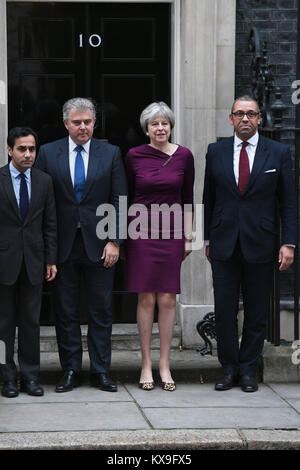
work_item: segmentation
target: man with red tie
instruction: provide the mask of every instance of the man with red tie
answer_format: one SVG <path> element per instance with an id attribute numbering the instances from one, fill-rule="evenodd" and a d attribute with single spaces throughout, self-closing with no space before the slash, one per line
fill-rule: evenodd
<path id="1" fill-rule="evenodd" d="M 224 376 L 215 385 L 215 390 L 222 391 L 230 389 L 240 381 L 241 389 L 246 392 L 255 392 L 258 388 L 256 376 L 258 360 L 263 349 L 270 298 L 274 261 L 278 261 L 280 270 L 284 270 L 292 264 L 297 237 L 296 220 L 296 203 L 290 153 L 287 146 L 259 135 L 258 130 L 261 116 L 257 102 L 251 97 L 246 95 L 238 98 L 234 101 L 229 119 L 234 128 L 234 136 L 209 145 L 207 153 L 203 199 L 204 207 L 204 236 L 207 241 L 206 256 L 211 263 L 214 289 L 218 358 L 223 368 Z M 240 290 L 243 296 L 244 316 L 242 340 L 239 347 L 237 320 Z"/>

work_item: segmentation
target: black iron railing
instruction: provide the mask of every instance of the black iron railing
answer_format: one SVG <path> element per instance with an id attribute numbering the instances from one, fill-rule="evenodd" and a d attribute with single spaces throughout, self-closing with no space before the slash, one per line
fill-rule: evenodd
<path id="1" fill-rule="evenodd" d="M 274 68 L 269 59 L 266 41 L 261 41 L 259 30 L 254 27 L 250 30 L 249 37 L 249 49 L 252 53 L 252 59 L 250 75 L 252 94 L 257 101 L 262 115 L 260 133 L 261 134 L 274 140 L 283 142 L 289 145 L 293 156 L 295 180 L 295 186 L 297 198 L 297 213 L 298 243 L 295 250 L 295 257 L 293 267 L 288 269 L 287 272 L 279 272 L 278 268 L 275 264 L 274 270 L 273 287 L 268 325 L 267 340 L 277 346 L 281 343 L 280 313 L 281 309 L 293 309 L 294 315 L 294 340 L 299 339 L 299 224 L 299 168 L 300 136 L 300 128 L 292 127 L 283 127 L 283 118 L 287 107 L 281 99 L 281 89 L 275 85 L 276 79 L 273 73 Z"/>
<path id="2" fill-rule="evenodd" d="M 264 128 L 260 129 L 260 134 L 278 141 L 284 140 L 287 135 L 291 142 L 290 146 L 293 157 L 296 198 L 297 210 L 297 227 L 298 231 L 297 235 L 298 243 L 295 249 L 293 266 L 286 272 L 280 272 L 275 265 L 274 271 L 273 288 L 271 300 L 270 316 L 269 316 L 267 340 L 276 346 L 280 345 L 281 338 L 280 333 L 280 311 L 284 308 L 293 309 L 293 321 L 294 325 L 293 332 L 294 340 L 299 339 L 299 282 L 300 278 L 299 267 L 299 201 L 300 194 L 299 167 L 299 156 L 300 128 L 277 127 L 275 128 Z M 284 277 L 288 277 L 290 282 L 284 283 Z M 285 289 L 282 288 L 283 282 L 286 286 Z"/>

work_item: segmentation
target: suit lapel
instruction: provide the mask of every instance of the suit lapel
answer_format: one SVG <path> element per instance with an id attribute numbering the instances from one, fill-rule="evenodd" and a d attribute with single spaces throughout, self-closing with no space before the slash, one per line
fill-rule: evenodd
<path id="1" fill-rule="evenodd" d="M 40 193 L 40 182 L 34 168 L 32 168 L 31 171 L 31 190 L 29 206 L 28 211 L 24 224 L 26 224 L 26 223 L 34 213 L 36 207 L 40 202 L 40 197 L 39 199 Z"/>
<path id="2" fill-rule="evenodd" d="M 253 185 L 254 184 L 257 177 L 262 170 L 268 157 L 269 157 L 269 152 L 267 147 L 265 144 L 264 140 L 260 135 L 259 137 L 258 144 L 257 146 L 255 155 L 252 169 L 248 183 L 243 194 L 244 195 Z"/>
<path id="3" fill-rule="evenodd" d="M 231 186 L 236 194 L 242 197 L 246 194 L 253 185 L 257 177 L 262 170 L 269 155 L 268 147 L 266 145 L 263 137 L 259 136 L 258 144 L 256 150 L 254 161 L 252 169 L 248 183 L 242 195 L 240 193 L 235 179 L 233 165 L 234 139 L 233 137 L 226 140 L 224 140 L 224 144 L 222 158 L 225 174 Z"/>
<path id="4" fill-rule="evenodd" d="M 59 170 L 62 180 L 62 182 L 67 191 L 73 198 L 77 203 L 76 197 L 73 186 L 71 177 L 69 159 L 69 141 L 68 137 L 61 141 L 56 154 L 58 160 Z"/>
<path id="5" fill-rule="evenodd" d="M 14 190 L 9 169 L 9 165 L 7 163 L 1 170 L 1 174 L 3 178 L 2 180 L 3 182 L 3 186 L 8 198 L 10 203 L 12 206 L 14 211 L 20 220 L 21 220 L 19 209 Z"/>
<path id="6" fill-rule="evenodd" d="M 14 191 L 10 173 L 8 165 L 0 170 L 4 177 L 3 181 L 3 185 L 9 200 L 13 207 L 14 211 L 22 223 L 22 221 L 18 205 Z M 29 206 L 27 215 L 24 224 L 27 222 L 34 212 L 37 203 L 39 203 L 39 179 L 38 179 L 34 169 L 32 167 L 31 172 L 31 186 Z"/>
<path id="7" fill-rule="evenodd" d="M 98 180 L 98 176 L 101 171 L 101 161 L 103 157 L 101 149 L 101 143 L 96 140 L 92 138 L 91 141 L 89 153 L 89 158 L 87 176 L 85 185 L 82 197 L 82 201 L 86 197 L 93 183 Z"/>
<path id="8" fill-rule="evenodd" d="M 233 190 L 233 191 L 239 195 L 240 194 L 236 183 L 234 172 L 233 160 L 234 144 L 234 139 L 235 138 L 231 137 L 227 139 L 226 139 L 222 142 L 223 144 L 222 154 L 221 157 L 224 169 L 224 174 L 228 181 L 230 186 Z"/>

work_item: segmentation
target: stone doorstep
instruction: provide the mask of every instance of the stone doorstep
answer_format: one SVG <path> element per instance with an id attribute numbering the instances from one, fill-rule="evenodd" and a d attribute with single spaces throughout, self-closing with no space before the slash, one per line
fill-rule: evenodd
<path id="1" fill-rule="evenodd" d="M 181 382 L 191 381 L 200 383 L 213 382 L 219 378 L 221 374 L 220 365 L 216 356 L 215 349 L 212 356 L 202 356 L 195 348 L 191 349 L 181 349 L 181 326 L 175 325 L 173 338 L 171 348 L 171 369 L 174 373 L 175 380 Z M 112 361 L 110 370 L 110 374 L 113 379 L 120 382 L 124 381 L 137 382 L 139 378 L 141 357 L 140 356 L 140 347 L 137 326 L 136 324 L 113 324 L 112 333 Z M 55 330 L 55 326 L 41 326 L 41 363 L 40 376 L 42 383 L 51 383 L 55 384 L 61 375 Z M 159 351 L 160 347 L 159 340 L 158 324 L 154 322 L 153 329 L 151 351 L 151 355 L 153 363 L 153 372 L 155 380 L 159 381 Z M 82 335 L 83 353 L 82 378 L 83 382 L 89 382 L 89 371 L 90 365 L 87 347 L 87 325 L 81 325 Z M 199 346 L 203 345 L 199 337 Z"/>
<path id="2" fill-rule="evenodd" d="M 139 336 L 136 324 L 113 324 L 112 333 L 112 350 L 140 350 Z M 55 326 L 42 326 L 40 330 L 40 349 L 41 353 L 46 352 L 57 352 L 57 343 L 55 330 Z M 173 340 L 172 338 L 171 349 L 178 349 L 181 344 L 181 328 L 177 324 L 174 329 Z M 153 326 L 151 349 L 159 349 L 160 345 L 158 326 L 156 322 Z M 87 325 L 81 325 L 82 337 L 83 351 L 87 351 Z"/>
<path id="3" fill-rule="evenodd" d="M 193 351 L 184 349 L 182 354 L 180 353 L 181 347 L 181 326 L 175 325 L 171 349 L 178 380 L 183 380 L 202 381 L 202 377 L 204 382 L 213 381 L 219 378 L 221 371 L 216 355 L 215 348 L 212 356 L 208 356 L 202 357 L 193 347 Z M 111 372 L 126 378 L 134 378 L 138 373 L 140 365 L 140 351 L 139 338 L 136 324 L 113 324 L 112 339 L 112 344 L 113 358 Z M 291 358 L 293 351 L 290 344 L 278 346 L 274 346 L 266 342 L 264 347 L 262 370 L 259 374 L 259 378 L 265 383 L 276 382 L 281 383 L 296 382 L 300 382 L 300 364 L 296 365 L 292 363 Z M 41 326 L 41 359 L 46 357 L 46 364 L 49 360 L 48 357 L 55 355 L 54 363 L 57 363 L 57 346 L 55 330 L 54 326 Z M 155 362 L 157 354 L 157 361 L 159 354 L 159 335 L 157 322 L 153 327 L 153 332 L 151 349 Z M 84 354 L 87 354 L 87 325 L 82 325 L 82 341 Z M 122 359 L 126 357 L 126 362 Z"/>
<path id="4" fill-rule="evenodd" d="M 292 350 L 291 343 L 287 343 L 279 346 L 274 346 L 268 343 L 265 343 L 263 354 L 263 374 L 264 382 L 270 383 L 273 382 L 283 383 L 294 382 L 300 382 L 300 364 L 293 364 L 292 359 L 292 353 L 296 354 L 296 359 L 300 361 L 299 355 L 296 350 Z"/>
<path id="5" fill-rule="evenodd" d="M 170 356 L 172 373 L 176 382 L 212 383 L 219 379 L 222 373 L 221 367 L 215 354 L 211 356 L 201 356 L 199 352 L 195 350 L 185 350 L 173 349 Z M 138 383 L 141 364 L 141 358 L 140 351 L 134 350 L 113 350 L 110 371 L 110 377 L 120 383 Z M 47 383 L 54 384 L 61 377 L 61 369 L 57 352 L 45 352 L 41 354 L 41 362 L 40 377 L 43 384 Z M 83 384 L 89 382 L 90 363 L 88 352 L 84 350 L 81 375 Z M 158 383 L 160 382 L 159 373 L 159 349 L 152 349 L 151 354 L 154 380 Z"/>

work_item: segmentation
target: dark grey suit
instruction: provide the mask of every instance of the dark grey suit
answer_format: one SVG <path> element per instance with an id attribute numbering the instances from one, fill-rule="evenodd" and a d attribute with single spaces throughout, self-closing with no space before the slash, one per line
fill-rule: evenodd
<path id="1" fill-rule="evenodd" d="M 58 273 L 55 283 L 55 298 L 56 328 L 61 364 L 64 370 L 73 370 L 78 373 L 81 368 L 82 354 L 81 335 L 79 317 L 79 296 L 82 277 L 85 283 L 89 323 L 88 336 L 88 345 L 92 373 L 107 373 L 110 367 L 111 351 L 111 334 L 112 320 L 110 303 L 113 284 L 114 268 L 105 268 L 101 259 L 103 249 L 108 241 L 97 238 L 96 227 L 102 217 L 96 215 L 97 207 L 104 203 L 111 203 L 116 211 L 118 225 L 119 216 L 119 196 L 127 194 L 126 179 L 119 148 L 92 138 L 90 144 L 87 176 L 81 201 L 77 201 L 71 178 L 69 163 L 69 137 L 45 145 L 40 148 L 36 166 L 52 176 L 55 194 L 58 222 L 58 254 L 59 260 Z M 112 241 L 118 241 L 118 226 L 117 227 L 117 239 Z M 80 221 L 80 230 L 77 228 Z"/>
<path id="2" fill-rule="evenodd" d="M 0 339 L 6 343 L 6 364 L 1 367 L 3 380 L 15 380 L 17 372 L 13 358 L 16 323 L 16 318 L 19 326 L 18 339 L 18 354 L 21 372 L 25 380 L 36 380 L 39 369 L 39 322 L 41 302 L 42 286 L 45 274 L 45 264 L 56 264 L 56 216 L 54 194 L 51 178 L 35 168 L 31 169 L 31 195 L 28 213 L 24 223 L 21 219 L 8 165 L 0 168 L 0 316 Z"/>

